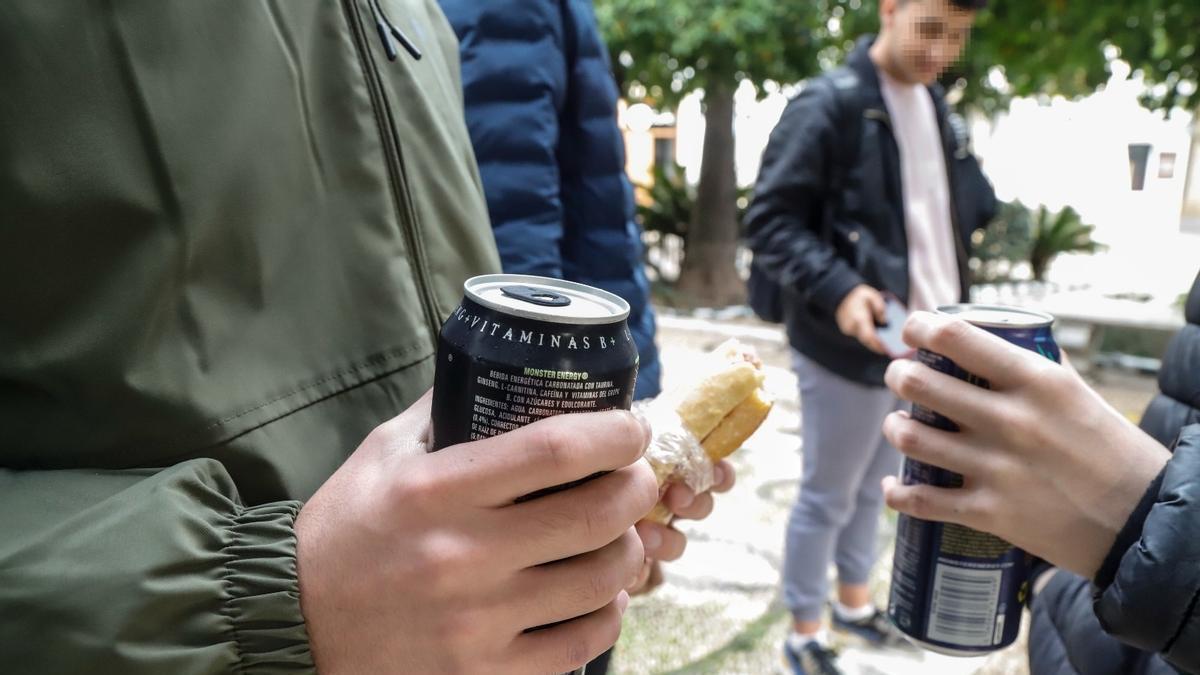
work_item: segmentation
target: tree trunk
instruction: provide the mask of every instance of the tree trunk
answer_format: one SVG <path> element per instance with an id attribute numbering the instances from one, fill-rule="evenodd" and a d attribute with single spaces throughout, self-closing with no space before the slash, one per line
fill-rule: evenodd
<path id="1" fill-rule="evenodd" d="M 745 287 L 737 273 L 735 265 L 738 244 L 737 199 L 733 130 L 734 102 L 732 85 L 707 87 L 704 97 L 706 127 L 703 144 L 701 174 L 688 233 L 683 265 L 679 277 L 677 289 L 683 299 L 694 306 L 721 307 L 745 302 Z"/>

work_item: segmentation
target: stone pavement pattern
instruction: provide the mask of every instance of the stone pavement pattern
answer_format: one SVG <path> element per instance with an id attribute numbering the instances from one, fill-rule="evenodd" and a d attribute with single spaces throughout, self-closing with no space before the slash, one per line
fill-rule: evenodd
<path id="1" fill-rule="evenodd" d="M 684 559 L 666 566 L 666 583 L 651 595 L 632 600 L 612 671 L 619 675 L 670 675 L 683 674 L 760 675 L 782 672 L 780 645 L 791 622 L 777 595 L 785 526 L 801 473 L 799 447 L 800 416 L 788 352 L 777 329 L 744 320 L 722 321 L 675 318 L 662 317 L 659 337 L 666 386 L 686 372 L 695 359 L 731 335 L 739 335 L 759 350 L 767 371 L 766 388 L 776 397 L 776 407 L 752 441 L 732 458 L 739 475 L 733 492 L 719 497 L 716 510 L 705 522 L 678 524 L 691 540 Z M 986 658 L 960 659 L 913 651 L 884 651 L 843 644 L 841 664 L 849 675 L 1028 675 L 1023 642 Z M 872 579 L 872 590 L 880 606 L 885 605 L 896 517 L 889 513 L 882 518 L 880 560 Z M 1133 383 L 1121 382 L 1118 407 L 1133 417 L 1153 392 L 1153 379 L 1142 378 Z"/>

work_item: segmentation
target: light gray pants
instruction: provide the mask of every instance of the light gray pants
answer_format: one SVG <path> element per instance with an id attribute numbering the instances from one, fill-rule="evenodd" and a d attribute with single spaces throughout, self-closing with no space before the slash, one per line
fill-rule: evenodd
<path id="1" fill-rule="evenodd" d="M 787 531 L 783 577 L 784 601 L 797 621 L 818 621 L 829 595 L 828 568 L 831 561 L 835 562 L 841 584 L 866 584 L 876 559 L 878 524 L 883 501 L 880 481 L 884 476 L 897 474 L 901 455 L 882 437 L 881 426 L 886 415 L 900 407 L 898 399 L 886 388 L 858 384 L 830 372 L 796 352 L 792 353 L 800 394 L 803 471 L 799 495 L 791 513 Z"/>

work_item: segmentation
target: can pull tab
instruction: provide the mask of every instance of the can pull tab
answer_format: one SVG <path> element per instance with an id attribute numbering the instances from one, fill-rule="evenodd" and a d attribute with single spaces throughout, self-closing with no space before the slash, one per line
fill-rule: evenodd
<path id="1" fill-rule="evenodd" d="M 509 285 L 501 288 L 501 292 L 506 296 L 541 306 L 554 307 L 564 307 L 571 303 L 571 297 L 546 289 L 520 285 Z"/>

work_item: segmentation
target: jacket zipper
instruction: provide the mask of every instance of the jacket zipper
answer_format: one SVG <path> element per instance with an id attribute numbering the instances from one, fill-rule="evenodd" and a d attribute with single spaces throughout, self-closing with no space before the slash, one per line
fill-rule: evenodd
<path id="1" fill-rule="evenodd" d="M 946 175 L 952 230 L 952 238 L 955 245 L 956 255 L 960 276 L 960 291 L 967 295 L 966 300 L 969 301 L 969 260 L 961 236 L 957 210 L 957 200 L 953 173 L 952 158 L 948 155 L 945 145 L 945 131 L 942 127 L 942 119 L 938 116 L 939 134 L 943 152 L 946 157 Z M 864 112 L 864 117 L 880 121 L 894 138 L 895 134 L 888 112 L 874 108 L 866 108 Z"/>
<path id="2" fill-rule="evenodd" d="M 409 251 L 424 315 L 435 341 L 440 329 L 442 317 L 438 316 L 436 301 L 429 286 L 429 277 L 424 253 L 416 226 L 416 215 L 413 210 L 398 135 L 395 130 L 391 108 L 387 99 L 382 80 L 368 46 L 367 32 L 358 9 L 358 0 L 344 0 L 343 5 L 366 80 L 382 143 L 398 225 Z M 387 39 L 380 22 L 381 17 L 397 35 L 404 35 L 389 22 L 374 0 L 366 0 L 370 5 L 390 60 L 394 51 Z M 408 40 L 398 38 L 404 45 Z"/>

